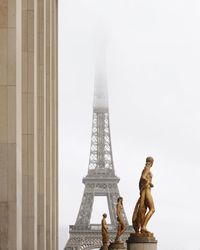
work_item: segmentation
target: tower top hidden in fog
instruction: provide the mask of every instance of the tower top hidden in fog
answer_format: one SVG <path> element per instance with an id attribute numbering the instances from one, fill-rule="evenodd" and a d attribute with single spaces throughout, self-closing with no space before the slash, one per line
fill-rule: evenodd
<path id="1" fill-rule="evenodd" d="M 107 73 L 106 66 L 105 53 L 99 54 L 101 53 L 98 53 L 98 57 L 96 59 L 95 69 L 94 86 L 94 100 L 93 105 L 94 111 L 96 111 L 103 112 L 108 111 L 108 97 L 107 78 Z"/>

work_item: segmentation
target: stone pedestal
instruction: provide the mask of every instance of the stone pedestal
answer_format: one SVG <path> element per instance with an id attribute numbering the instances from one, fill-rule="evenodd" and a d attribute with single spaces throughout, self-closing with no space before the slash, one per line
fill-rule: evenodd
<path id="1" fill-rule="evenodd" d="M 102 245 L 104 246 L 101 246 L 100 250 L 108 250 L 108 246 L 106 245 Z"/>
<path id="2" fill-rule="evenodd" d="M 110 250 L 121 250 L 119 249 L 124 250 L 127 248 L 124 246 L 124 242 L 113 242 L 112 244 L 111 242 L 108 248 Z"/>
<path id="3" fill-rule="evenodd" d="M 153 235 L 154 234 L 142 234 L 132 233 L 128 239 L 127 242 L 127 250 L 157 250 L 157 241 Z"/>

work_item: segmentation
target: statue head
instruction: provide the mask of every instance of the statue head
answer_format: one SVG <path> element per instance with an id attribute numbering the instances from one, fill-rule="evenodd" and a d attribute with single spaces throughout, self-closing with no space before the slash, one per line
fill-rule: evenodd
<path id="1" fill-rule="evenodd" d="M 120 200 L 122 204 L 123 200 L 123 197 L 118 197 L 117 202 L 120 202 Z"/>
<path id="2" fill-rule="evenodd" d="M 151 167 L 152 166 L 154 161 L 153 157 L 150 156 L 146 158 L 146 167 L 147 165 Z"/>
<path id="3" fill-rule="evenodd" d="M 103 215 L 104 218 L 107 218 L 107 214 L 105 212 Z"/>

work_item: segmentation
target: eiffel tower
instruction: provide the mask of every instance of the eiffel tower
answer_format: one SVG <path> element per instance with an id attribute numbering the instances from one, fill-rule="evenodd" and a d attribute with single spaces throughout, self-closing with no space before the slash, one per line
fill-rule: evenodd
<path id="1" fill-rule="evenodd" d="M 65 250 L 87 250 L 101 247 L 102 243 L 101 232 L 101 224 L 90 224 L 90 220 L 95 196 L 106 196 L 108 205 L 111 223 L 109 226 L 110 241 L 115 239 L 117 227 L 116 208 L 117 199 L 120 195 L 118 187 L 119 178 L 115 175 L 112 151 L 111 142 L 109 118 L 108 95 L 105 75 L 101 72 L 95 76 L 95 78 L 93 112 L 92 133 L 88 172 L 87 176 L 82 179 L 85 187 L 79 211 L 75 224 L 69 226 L 69 239 L 66 244 Z M 131 225 L 129 226 L 125 212 L 123 212 L 126 225 L 126 230 L 121 239 L 125 241 L 133 230 Z M 101 221 L 101 214 L 98 221 Z"/>

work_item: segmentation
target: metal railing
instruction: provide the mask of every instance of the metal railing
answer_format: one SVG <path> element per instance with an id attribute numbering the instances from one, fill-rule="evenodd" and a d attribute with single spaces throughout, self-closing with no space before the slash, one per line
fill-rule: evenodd
<path id="1" fill-rule="evenodd" d="M 99 224 L 91 224 L 88 226 L 79 226 L 71 225 L 70 224 L 69 229 L 70 233 L 72 231 L 91 231 L 89 230 L 96 231 L 100 231 L 101 229 L 101 225 Z M 112 225 L 108 224 L 109 231 L 110 230 L 116 230 L 116 227 Z"/>

